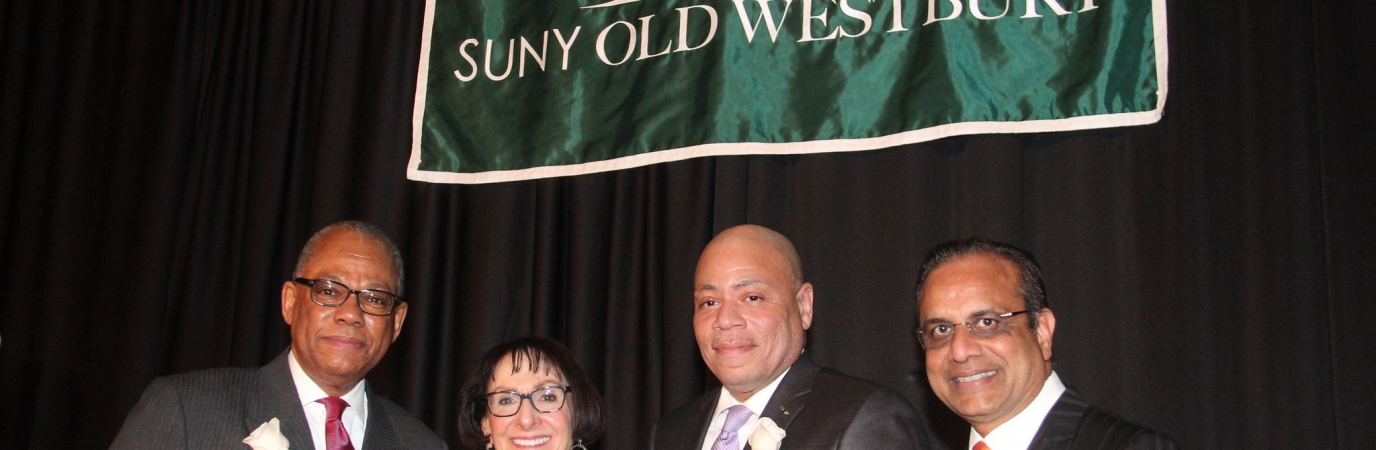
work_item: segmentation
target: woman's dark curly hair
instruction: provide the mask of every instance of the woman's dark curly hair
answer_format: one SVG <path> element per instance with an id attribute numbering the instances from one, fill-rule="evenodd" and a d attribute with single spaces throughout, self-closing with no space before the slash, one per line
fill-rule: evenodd
<path id="1" fill-rule="evenodd" d="M 569 350 L 558 342 L 540 336 L 526 336 L 493 346 L 485 354 L 461 391 L 461 408 L 458 426 L 463 444 L 471 448 L 484 448 L 490 439 L 482 432 L 481 421 L 488 414 L 486 396 L 489 383 L 495 379 L 495 368 L 502 359 L 511 354 L 513 374 L 520 372 L 525 368 L 532 372 L 546 371 L 562 376 L 571 388 L 564 408 L 570 408 L 573 439 L 591 443 L 600 437 L 605 426 L 603 414 L 604 405 L 598 392 Z"/>

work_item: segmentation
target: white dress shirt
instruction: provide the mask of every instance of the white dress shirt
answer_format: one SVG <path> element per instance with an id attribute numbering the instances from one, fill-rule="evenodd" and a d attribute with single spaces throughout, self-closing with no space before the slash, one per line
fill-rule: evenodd
<path id="1" fill-rule="evenodd" d="M 742 448 L 746 445 L 749 438 L 756 428 L 762 413 L 782 380 L 791 369 L 786 370 L 764 388 L 757 392 L 743 403 L 736 400 L 725 388 L 721 388 L 719 400 L 716 406 L 714 417 L 704 437 L 702 450 L 710 450 L 719 436 L 725 424 L 728 408 L 742 403 L 750 410 L 751 416 L 737 432 L 738 441 Z"/>
<path id="2" fill-rule="evenodd" d="M 292 352 L 289 362 L 292 377 L 309 426 L 315 450 L 326 450 L 325 432 L 326 412 L 325 405 L 317 401 L 329 396 L 306 374 Z M 368 407 L 366 395 L 365 381 L 360 381 L 354 388 L 341 397 L 350 405 L 341 413 L 341 420 L 355 449 L 361 449 L 364 437 Z M 291 443 L 292 448 L 305 448 L 299 443 Z"/>
<path id="3" fill-rule="evenodd" d="M 967 450 L 973 449 L 974 445 L 982 440 L 991 450 L 1027 450 L 1046 416 L 1065 391 L 1065 386 L 1054 371 L 1048 377 L 1039 393 L 1027 407 L 1011 419 L 995 428 L 988 436 L 982 436 L 972 427 L 970 432 Z"/>

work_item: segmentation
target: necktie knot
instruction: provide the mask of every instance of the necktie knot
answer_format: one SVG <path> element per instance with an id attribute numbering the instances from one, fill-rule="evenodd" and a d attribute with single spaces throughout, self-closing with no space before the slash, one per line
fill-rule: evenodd
<path id="1" fill-rule="evenodd" d="M 345 400 L 339 397 L 331 396 L 317 400 L 318 403 L 322 403 L 326 408 L 326 420 L 325 424 L 326 446 L 327 450 L 354 450 L 347 431 L 342 423 L 341 418 L 344 409 L 350 406 Z"/>
<path id="2" fill-rule="evenodd" d="M 332 396 L 318 399 L 317 402 L 325 405 L 326 409 L 326 420 L 338 420 L 340 419 L 345 408 L 350 406 L 345 400 L 339 397 Z"/>
<path id="3" fill-rule="evenodd" d="M 973 447 L 972 450 L 991 450 L 990 447 L 981 440 L 981 441 L 977 442 Z"/>
<path id="4" fill-rule="evenodd" d="M 753 414 L 748 408 L 743 405 L 736 405 L 727 409 L 727 415 L 721 432 L 717 440 L 713 445 L 712 450 L 737 450 L 741 448 L 740 442 L 738 438 L 738 430 L 750 419 Z"/>

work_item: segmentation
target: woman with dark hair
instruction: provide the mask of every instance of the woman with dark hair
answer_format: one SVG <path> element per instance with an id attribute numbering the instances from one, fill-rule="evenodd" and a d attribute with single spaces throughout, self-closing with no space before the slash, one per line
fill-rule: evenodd
<path id="1" fill-rule="evenodd" d="M 543 337 L 527 336 L 497 345 L 488 350 L 463 388 L 459 427 L 462 440 L 467 447 L 501 450 L 516 449 L 585 450 L 584 442 L 592 443 L 601 435 L 604 426 L 602 399 L 571 353 L 562 344 Z"/>

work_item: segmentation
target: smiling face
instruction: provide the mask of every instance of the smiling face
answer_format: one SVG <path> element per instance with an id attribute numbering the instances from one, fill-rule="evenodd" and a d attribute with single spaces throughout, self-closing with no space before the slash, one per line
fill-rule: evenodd
<path id="1" fill-rule="evenodd" d="M 284 284 L 281 292 L 283 317 L 291 329 L 293 354 L 305 372 L 328 394 L 338 396 L 348 392 L 378 363 L 400 332 L 407 310 L 407 303 L 399 303 L 391 316 L 376 316 L 363 313 L 353 294 L 339 307 L 320 306 L 311 300 L 309 287 L 289 281 Z M 315 251 L 299 273 L 303 278 L 331 280 L 345 285 L 352 289 L 376 289 L 392 292 L 399 292 L 391 255 L 382 243 L 353 231 L 338 228 L 329 231 L 319 240 Z"/>
<path id="2" fill-rule="evenodd" d="M 927 375 L 934 392 L 949 407 L 984 435 L 1022 411 L 1036 396 L 1052 370 L 1051 351 L 1054 317 L 1049 309 L 1043 309 L 1037 314 L 1038 328 L 1032 331 L 1023 314 L 1008 319 L 1007 332 L 987 339 L 972 338 L 965 326 L 956 326 L 952 342 L 944 347 L 925 350 Z M 1024 310 L 1024 303 L 1018 292 L 1019 278 L 1015 266 L 1006 260 L 986 254 L 977 253 L 949 261 L 930 272 L 920 294 L 920 321 L 924 324 L 933 322 L 960 323 L 977 317 Z"/>
<path id="3" fill-rule="evenodd" d="M 763 228 L 745 226 L 727 230 L 713 240 L 703 252 L 696 271 L 694 329 L 700 351 L 707 366 L 736 399 L 743 401 L 773 381 L 797 360 L 806 342 L 805 332 L 812 320 L 812 286 L 797 279 L 796 256 L 782 236 Z"/>
<path id="4" fill-rule="evenodd" d="M 527 449 L 567 450 L 573 446 L 571 422 L 573 407 L 571 398 L 566 398 L 565 404 L 556 412 L 542 413 L 535 410 L 529 400 L 521 399 L 522 404 L 515 415 L 506 417 L 495 417 L 488 411 L 481 420 L 481 429 L 496 450 Z M 510 391 L 527 394 L 542 387 L 569 385 L 561 375 L 550 370 L 551 364 L 544 364 L 539 372 L 531 372 L 528 359 L 520 370 L 513 373 L 513 358 L 509 353 L 499 361 L 493 372 L 493 379 L 487 384 L 487 392 Z"/>

